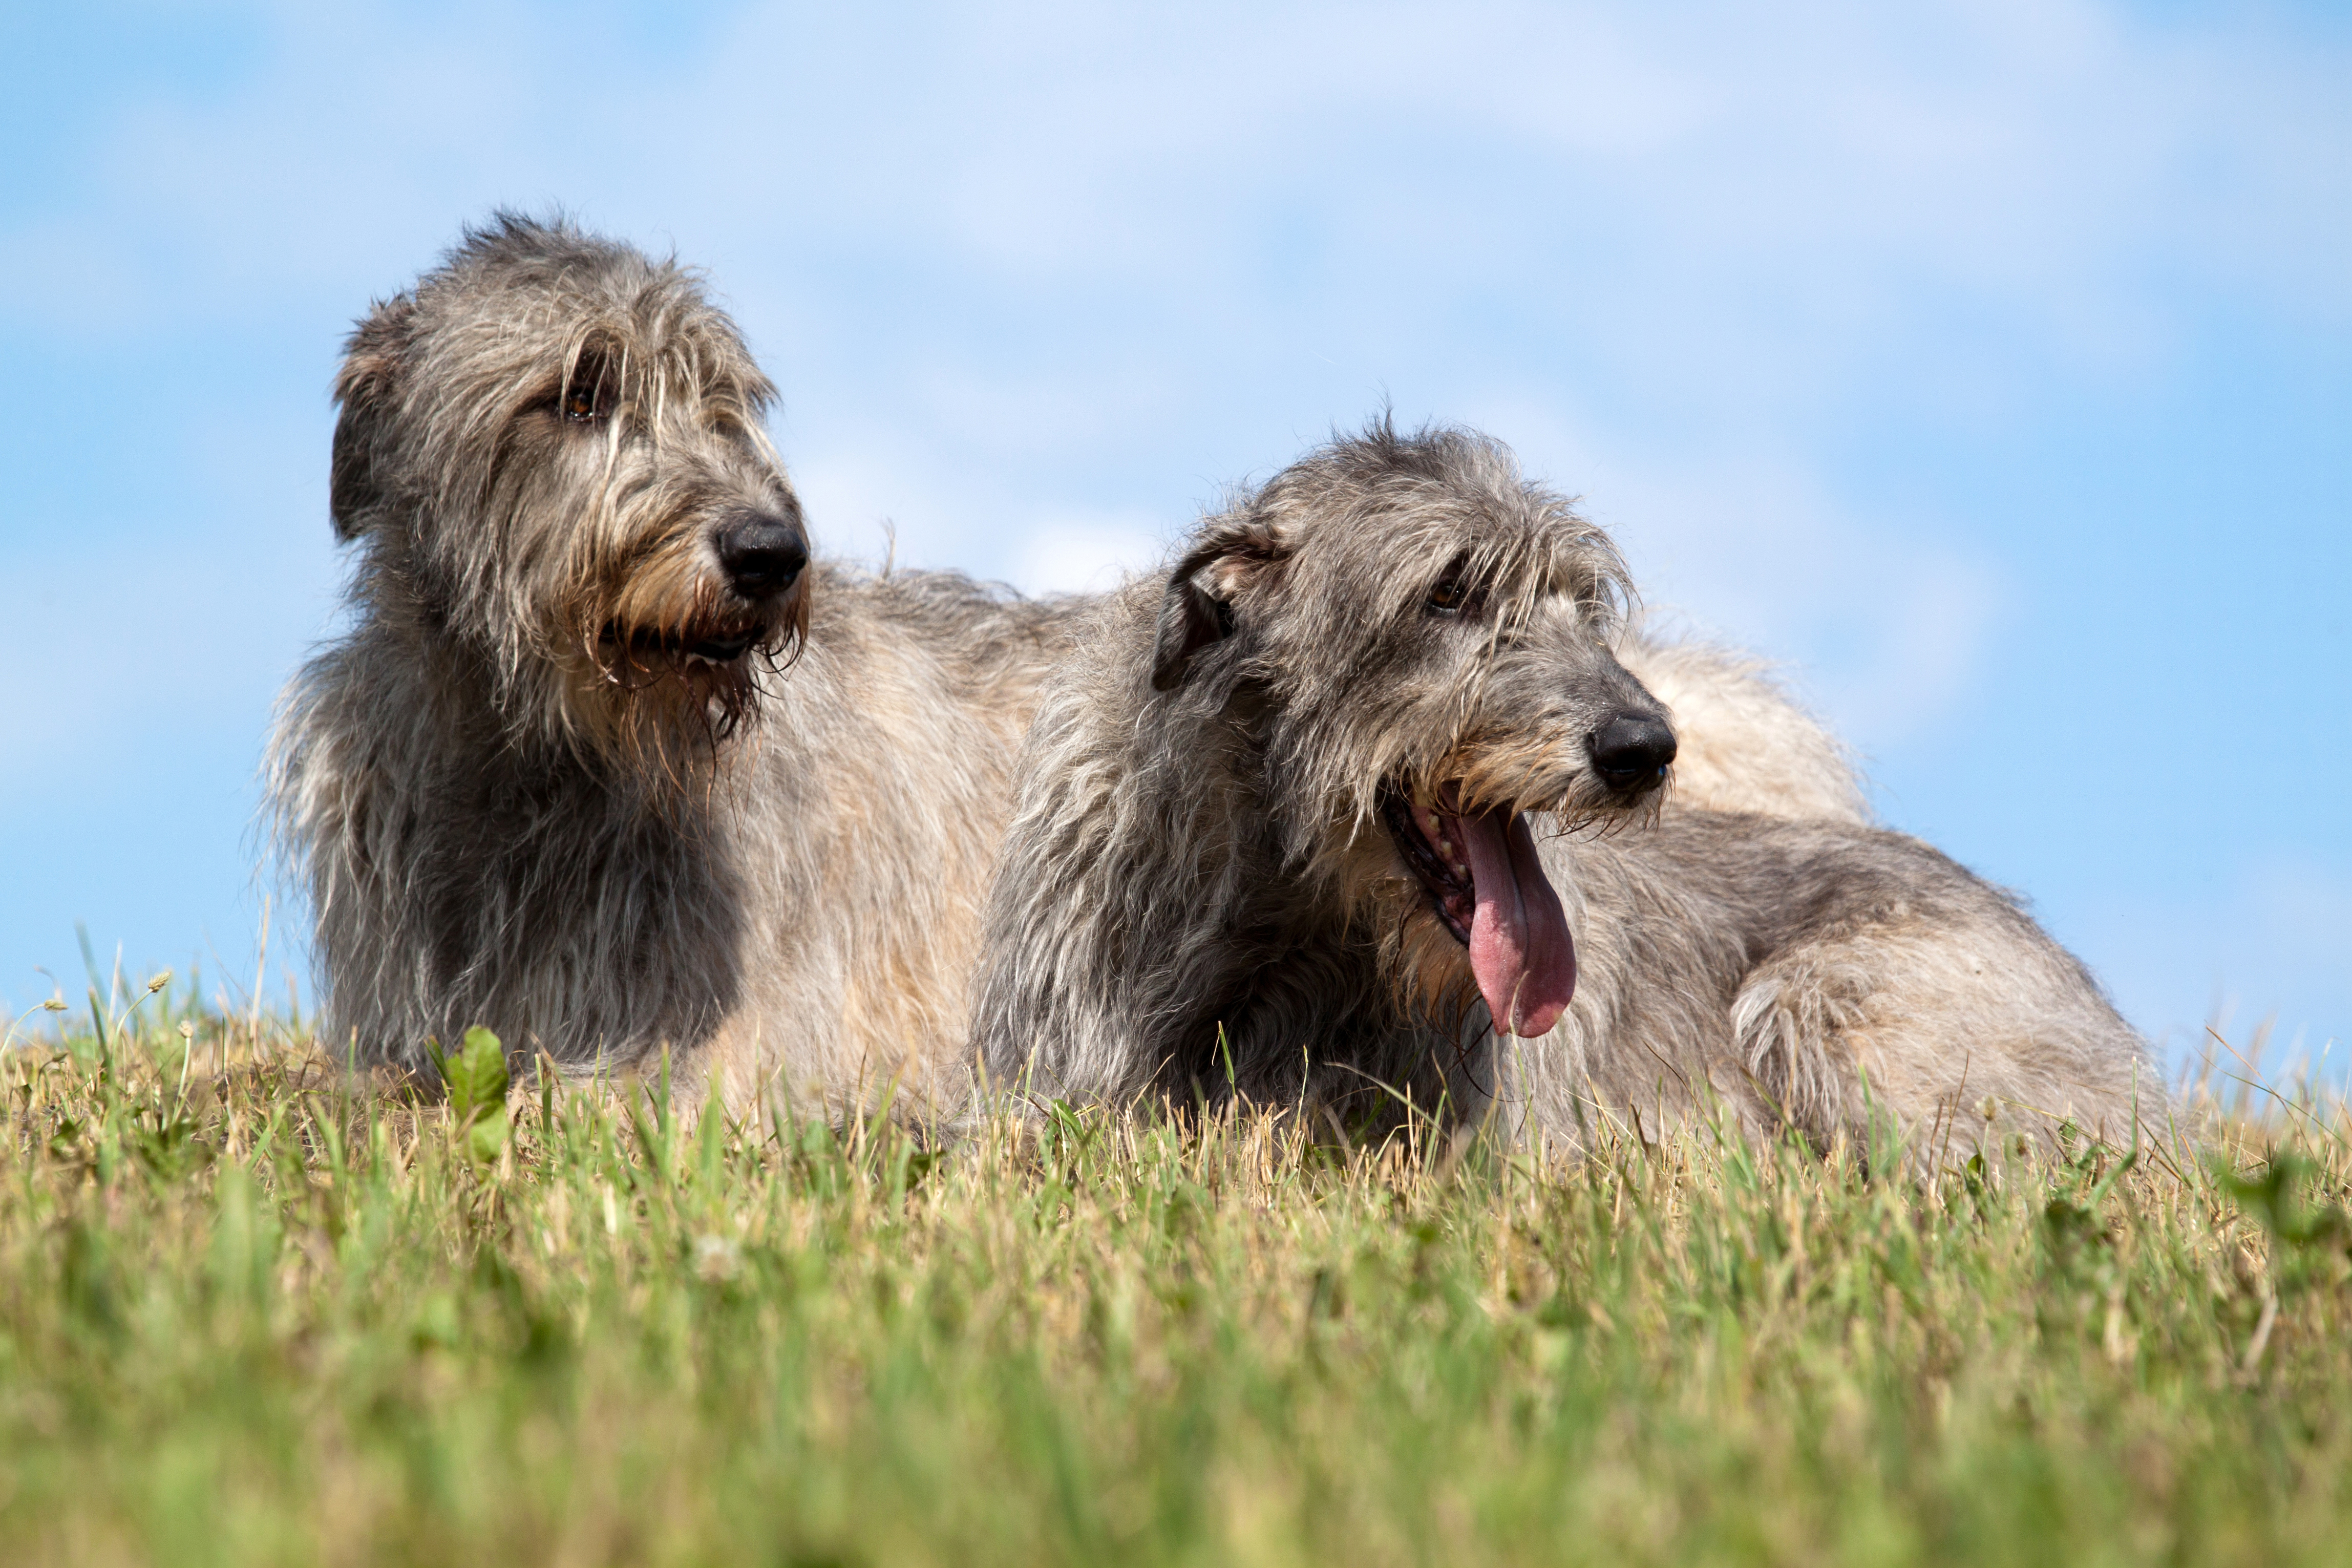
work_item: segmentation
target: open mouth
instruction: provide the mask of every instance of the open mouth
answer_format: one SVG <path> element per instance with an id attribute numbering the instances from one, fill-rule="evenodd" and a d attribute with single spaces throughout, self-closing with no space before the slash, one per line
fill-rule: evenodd
<path id="1" fill-rule="evenodd" d="M 1441 805 L 1419 805 L 1400 791 L 1390 791 L 1383 803 L 1385 817 L 1403 860 L 1424 888 L 1435 916 L 1467 950 L 1475 978 L 1498 1030 L 1522 1037 L 1544 1035 L 1554 1026 L 1572 998 L 1577 975 L 1572 940 L 1558 894 L 1542 870 L 1525 814 L 1507 808 L 1477 813 L 1449 812 L 1444 805 L 1459 799 L 1451 784 L 1440 792 Z"/>
<path id="2" fill-rule="evenodd" d="M 740 658 L 761 639 L 761 629 L 755 627 L 722 632 L 676 632 L 640 628 L 625 633 L 617 625 L 605 626 L 601 640 L 609 647 L 625 642 L 633 659 L 665 655 L 712 665 L 726 665 Z"/>

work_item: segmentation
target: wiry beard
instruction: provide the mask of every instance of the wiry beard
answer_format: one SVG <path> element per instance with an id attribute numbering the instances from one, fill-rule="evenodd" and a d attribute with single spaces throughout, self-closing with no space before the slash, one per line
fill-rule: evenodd
<path id="1" fill-rule="evenodd" d="M 780 698 L 783 679 L 804 648 L 808 595 L 802 590 L 762 623 L 686 620 L 668 628 L 624 631 L 614 622 L 581 635 L 579 646 L 586 677 L 575 684 L 573 701 L 591 717 L 583 738 L 605 758 L 662 789 L 677 791 L 709 784 L 760 719 L 764 706 Z"/>

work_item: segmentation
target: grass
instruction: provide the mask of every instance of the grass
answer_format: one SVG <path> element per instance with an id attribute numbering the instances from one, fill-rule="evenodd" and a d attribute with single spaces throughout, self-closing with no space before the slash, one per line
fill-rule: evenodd
<path id="1" fill-rule="evenodd" d="M 2352 1227 L 2335 1205 L 2352 1176 L 2341 1110 L 2318 1102 L 2211 1119 L 2207 1148 L 2177 1137 L 1925 1185 L 1796 1151 L 1691 1137 L 1562 1166 L 1436 1137 L 1333 1152 L 1261 1115 L 1136 1125 L 1067 1115 L 1029 1143 L 1000 1134 L 939 1158 L 887 1131 L 730 1126 L 529 1079 L 501 1104 L 480 1058 L 454 1061 L 457 1109 L 344 1082 L 266 1016 L 225 1017 L 167 988 L 0 1054 L 12 1141 L 0 1195 L 0 1538 L 9 1563 L 1433 1563 L 2340 1562 L 2352 1548 Z"/>

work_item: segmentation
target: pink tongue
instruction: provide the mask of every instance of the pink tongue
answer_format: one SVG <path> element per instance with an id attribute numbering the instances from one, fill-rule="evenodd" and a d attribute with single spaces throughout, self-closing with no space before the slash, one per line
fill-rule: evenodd
<path id="1" fill-rule="evenodd" d="M 1475 901 L 1468 947 L 1473 972 L 1498 1030 L 1528 1038 L 1546 1034 L 1570 1003 L 1577 972 L 1572 941 L 1559 897 L 1544 875 L 1524 816 L 1499 811 L 1475 817 L 1454 817 L 1449 823 L 1466 852 L 1475 884 Z"/>

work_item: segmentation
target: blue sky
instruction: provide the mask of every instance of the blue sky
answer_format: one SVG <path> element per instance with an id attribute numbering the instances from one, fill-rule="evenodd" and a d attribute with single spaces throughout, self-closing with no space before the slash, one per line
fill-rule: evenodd
<path id="1" fill-rule="evenodd" d="M 2181 1048 L 2215 1016 L 2241 1040 L 2264 1017 L 2313 1050 L 2352 1028 L 2352 26 L 2320 6 L 2123 6 L 2056 0 L 1888 6 L 1795 0 L 1768 5 L 739 6 L 9 6 L 0 26 L 1 571 L 16 677 L 0 688 L 0 998 L 16 1013 L 80 973 L 74 922 L 134 970 L 197 960 L 249 985 L 258 922 L 254 773 L 275 689 L 334 618 L 340 568 L 324 514 L 330 376 L 348 324 L 497 204 L 549 208 L 705 266 L 785 395 L 774 429 L 826 546 L 1059 588 L 1100 584 L 1150 557 L 1228 482 L 1265 473 L 1380 406 L 1486 427 L 1616 531 L 1654 607 L 1770 655 L 1867 756 L 1884 816 L 2028 896 L 2144 1028 Z"/>

